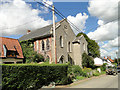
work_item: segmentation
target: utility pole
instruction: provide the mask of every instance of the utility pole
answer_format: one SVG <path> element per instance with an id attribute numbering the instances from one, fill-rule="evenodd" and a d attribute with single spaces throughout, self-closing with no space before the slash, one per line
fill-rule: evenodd
<path id="1" fill-rule="evenodd" d="M 53 60 L 55 63 L 56 64 L 57 64 L 56 55 L 56 45 L 55 40 L 56 42 L 55 35 L 55 15 L 54 8 L 54 4 L 52 8 L 53 12 Z"/>
<path id="2" fill-rule="evenodd" d="M 116 52 L 117 60 L 119 66 L 118 54 L 118 52 Z"/>

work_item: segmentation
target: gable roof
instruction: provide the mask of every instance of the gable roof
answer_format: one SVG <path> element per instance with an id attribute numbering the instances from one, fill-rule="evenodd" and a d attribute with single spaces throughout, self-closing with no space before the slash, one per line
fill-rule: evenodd
<path id="1" fill-rule="evenodd" d="M 87 42 L 83 35 L 79 35 L 81 36 L 75 38 L 73 41 L 73 43 L 80 43 L 80 41 L 83 37 L 84 38 L 86 42 Z"/>
<path id="2" fill-rule="evenodd" d="M 25 58 L 23 56 L 22 49 L 18 40 L 16 39 L 8 38 L 4 37 L 0 37 L 0 50 L 1 54 L 0 57 L 5 57 L 4 54 L 3 44 L 4 46 L 5 44 L 6 49 L 10 51 L 17 51 L 17 54 L 18 52 L 17 58 Z M 1 53 L 1 51 L 2 51 L 2 52 Z"/>
<path id="3" fill-rule="evenodd" d="M 50 35 L 50 32 L 52 25 L 48 25 L 48 26 L 41 28 L 29 33 L 30 34 L 23 35 L 20 39 L 19 37 L 20 42 L 22 40 L 29 40 L 29 39 L 41 37 L 46 35 Z"/>
<path id="4" fill-rule="evenodd" d="M 46 26 L 42 28 L 36 29 L 38 30 L 33 31 L 28 34 L 24 35 L 20 38 L 19 37 L 19 41 L 26 40 L 28 40 L 42 37 L 52 35 L 51 31 L 52 29 L 53 24 Z M 62 20 L 56 23 L 56 29 L 62 21 L 66 20 L 67 19 L 62 19 Z"/>
<path id="5" fill-rule="evenodd" d="M 108 60 L 113 63 L 115 61 L 113 60 L 109 57 L 105 58 L 104 56 L 104 60 L 108 61 L 106 60 Z"/>

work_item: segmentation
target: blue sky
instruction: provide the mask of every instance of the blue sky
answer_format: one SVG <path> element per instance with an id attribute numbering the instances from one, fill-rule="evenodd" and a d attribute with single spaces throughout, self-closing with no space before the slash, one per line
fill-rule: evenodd
<path id="1" fill-rule="evenodd" d="M 81 14 L 85 13 L 89 16 L 87 20 L 86 21 L 85 27 L 87 28 L 84 29 L 86 34 L 90 32 L 91 31 L 97 30 L 96 29 L 98 26 L 97 21 L 99 20 L 95 17 L 90 15 L 88 10 L 89 2 L 55 2 L 53 3 L 56 8 L 66 17 L 68 17 L 70 15 L 75 17 L 78 13 L 83 13 Z M 38 15 L 43 18 L 45 19 L 43 20 L 47 20 L 51 19 L 52 21 L 52 13 L 50 9 L 49 12 L 50 13 L 42 13 Z M 27 4 L 31 4 L 31 8 L 36 9 L 43 10 L 39 7 L 41 6 L 43 6 L 35 2 L 27 2 Z M 11 35 L 9 36 L 4 36 L 6 37 L 15 38 L 17 39 L 21 37 L 23 35 Z M 62 18 L 56 14 L 57 18 L 57 21 L 56 22 L 60 21 Z"/>
<path id="2" fill-rule="evenodd" d="M 118 35 L 118 10 L 118 1 L 120 0 L 110 0 L 112 1 L 104 0 L 89 0 L 91 1 L 86 0 L 84 0 L 89 2 L 86 2 L 76 2 L 66 2 L 51 2 L 51 0 L 43 0 L 51 4 L 53 3 L 56 8 L 68 19 L 73 23 L 80 29 L 84 31 L 88 36 L 90 38 L 97 41 L 100 47 L 101 55 L 102 56 L 112 56 L 114 59 L 116 56 L 116 51 L 118 51 L 117 47 L 120 46 L 119 42 L 118 44 L 118 39 L 120 38 Z M 48 9 L 40 5 L 35 2 L 26 2 L 23 0 L 10 0 L 11 2 L 4 3 L 0 3 L 1 4 L 0 9 L 0 29 L 2 32 L 2 36 L 19 39 L 22 35 L 26 34 L 28 29 L 32 31 L 50 24 L 52 24 L 52 12 Z M 57 15 L 56 16 L 56 22 L 60 21 L 62 18 Z M 76 31 L 73 27 L 73 31 L 76 32 Z"/>

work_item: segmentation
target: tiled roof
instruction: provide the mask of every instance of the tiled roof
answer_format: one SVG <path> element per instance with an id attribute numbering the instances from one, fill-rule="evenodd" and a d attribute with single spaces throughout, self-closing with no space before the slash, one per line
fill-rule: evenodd
<path id="1" fill-rule="evenodd" d="M 20 38 L 19 37 L 19 41 L 32 39 L 35 38 L 41 37 L 47 35 L 51 34 L 50 33 L 50 32 L 52 25 L 51 25 L 44 27 L 36 30 L 28 34 L 24 35 Z"/>
<path id="2" fill-rule="evenodd" d="M 42 28 L 36 29 L 38 30 L 33 31 L 28 34 L 24 35 L 18 39 L 20 40 L 18 41 L 27 40 L 28 40 L 42 37 L 50 35 L 52 35 L 51 31 L 52 29 L 53 24 L 46 26 Z M 56 23 L 56 28 L 59 27 L 60 23 L 61 23 L 65 20 L 67 19 L 62 19 L 61 21 L 57 22 Z"/>
<path id="3" fill-rule="evenodd" d="M 108 57 L 106 58 L 104 57 L 105 60 L 108 60 L 113 63 L 115 61 L 113 60 L 112 59 Z"/>
<path id="4" fill-rule="evenodd" d="M 25 58 L 23 56 L 22 49 L 18 40 L 16 39 L 8 38 L 4 37 L 0 37 L 0 48 L 1 56 L 0 57 L 5 57 L 4 54 L 3 45 L 5 45 L 7 49 L 8 50 L 13 51 L 17 51 L 18 53 L 17 58 Z M 2 52 L 1 53 L 1 51 L 2 51 Z"/>
<path id="5" fill-rule="evenodd" d="M 114 63 L 113 62 L 115 61 L 113 60 L 109 58 L 108 58 L 110 62 Z"/>

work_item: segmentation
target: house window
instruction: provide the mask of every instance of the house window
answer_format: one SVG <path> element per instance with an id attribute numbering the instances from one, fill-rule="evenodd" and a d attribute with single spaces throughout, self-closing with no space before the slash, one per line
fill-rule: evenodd
<path id="1" fill-rule="evenodd" d="M 44 41 L 42 39 L 42 50 L 44 51 L 45 50 Z"/>
<path id="2" fill-rule="evenodd" d="M 48 38 L 46 41 L 46 48 L 48 51 L 50 47 L 49 40 Z"/>
<path id="3" fill-rule="evenodd" d="M 69 41 L 68 44 L 68 52 L 71 52 L 71 45 Z"/>
<path id="4" fill-rule="evenodd" d="M 60 36 L 60 47 L 63 47 L 63 38 L 64 37 Z"/>

